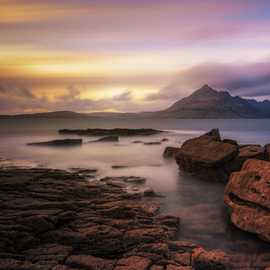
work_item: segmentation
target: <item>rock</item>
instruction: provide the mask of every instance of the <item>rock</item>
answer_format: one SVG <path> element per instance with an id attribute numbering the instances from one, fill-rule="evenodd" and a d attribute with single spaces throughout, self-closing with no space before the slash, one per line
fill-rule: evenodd
<path id="1" fill-rule="evenodd" d="M 88 143 L 103 142 L 117 142 L 119 141 L 119 137 L 114 135 L 110 135 L 112 136 L 106 136 L 96 140 L 88 142 Z"/>
<path id="2" fill-rule="evenodd" d="M 150 243 L 161 242 L 168 238 L 168 236 L 163 228 L 142 228 L 140 229 L 136 229 L 127 231 L 124 236 L 124 242 L 128 248 L 129 247 L 136 246 L 136 245 L 144 243 Z"/>
<path id="3" fill-rule="evenodd" d="M 162 143 L 159 141 L 156 141 L 152 142 L 144 142 L 144 145 L 159 145 Z"/>
<path id="4" fill-rule="evenodd" d="M 266 144 L 268 145 L 265 145 L 265 159 L 268 161 L 270 161 L 270 144 Z"/>
<path id="5" fill-rule="evenodd" d="M 155 197 L 156 195 L 155 191 L 151 188 L 146 188 L 143 193 L 145 195 L 143 196 L 150 197 Z"/>
<path id="6" fill-rule="evenodd" d="M 128 168 L 128 166 L 124 165 L 112 165 L 112 169 L 121 169 Z"/>
<path id="7" fill-rule="evenodd" d="M 170 140 L 168 138 L 164 138 L 160 141 L 163 142 L 168 142 Z"/>
<path id="8" fill-rule="evenodd" d="M 114 261 L 100 258 L 89 255 L 74 255 L 69 257 L 68 258 L 66 262 L 66 263 L 68 266 L 81 268 L 88 270 L 112 270 L 114 265 Z"/>
<path id="9" fill-rule="evenodd" d="M 240 147 L 238 156 L 238 160 L 241 162 L 241 166 L 247 159 L 258 159 L 263 160 L 265 156 L 265 148 L 259 145 L 246 145 L 248 146 L 244 146 Z"/>
<path id="10" fill-rule="evenodd" d="M 214 130 L 199 137 L 188 140 L 182 145 L 176 156 L 176 161 L 180 169 L 193 174 L 200 178 L 208 180 L 219 181 L 227 181 L 229 176 L 231 172 L 231 164 L 237 155 L 238 153 L 238 147 L 234 145 L 228 143 L 224 143 L 219 140 L 220 136 L 218 130 Z"/>
<path id="11" fill-rule="evenodd" d="M 44 146 L 61 147 L 78 146 L 82 145 L 82 139 L 65 139 L 61 140 L 55 140 L 43 142 L 39 142 L 29 143 L 26 145 L 35 146 Z"/>
<path id="12" fill-rule="evenodd" d="M 212 139 L 217 141 L 221 141 L 221 137 L 220 134 L 219 129 L 213 129 L 203 135 L 212 137 Z"/>
<path id="13" fill-rule="evenodd" d="M 228 270 L 232 269 L 232 267 L 230 261 L 230 257 L 228 256 L 223 252 L 218 250 L 210 251 L 206 251 L 200 248 L 194 251 L 192 258 L 193 264 L 193 265 L 196 270 Z"/>
<path id="14" fill-rule="evenodd" d="M 270 242 L 270 181 L 269 183 L 270 175 L 270 162 L 252 159 L 245 162 L 240 172 L 236 172 L 232 174 L 225 190 L 224 200 L 230 210 L 231 221 L 234 225 L 243 230 L 256 234 L 264 240 Z"/>
<path id="15" fill-rule="evenodd" d="M 169 264 L 166 268 L 166 270 L 191 270 L 194 268 L 190 267 L 177 265 Z"/>
<path id="16" fill-rule="evenodd" d="M 137 144 L 140 144 L 144 142 L 140 140 L 136 140 L 131 143 Z"/>
<path id="17" fill-rule="evenodd" d="M 61 134 L 69 134 L 85 136 L 148 136 L 158 134 L 164 132 L 160 130 L 150 129 L 131 129 L 121 128 L 117 128 L 115 129 L 84 129 L 86 130 L 80 129 L 63 129 L 59 130 L 60 135 Z"/>
<path id="18" fill-rule="evenodd" d="M 177 154 L 180 149 L 181 148 L 173 147 L 167 146 L 169 147 L 166 147 L 163 153 L 163 157 L 167 159 L 175 158 Z"/>
<path id="19" fill-rule="evenodd" d="M 151 260 L 150 260 L 147 258 L 145 258 L 137 256 L 133 256 L 125 258 L 119 260 L 117 263 L 116 268 L 115 266 L 114 270 L 148 270 L 151 264 Z"/>
<path id="20" fill-rule="evenodd" d="M 227 143 L 238 146 L 238 142 L 236 140 L 228 139 L 223 139 L 222 142 Z"/>

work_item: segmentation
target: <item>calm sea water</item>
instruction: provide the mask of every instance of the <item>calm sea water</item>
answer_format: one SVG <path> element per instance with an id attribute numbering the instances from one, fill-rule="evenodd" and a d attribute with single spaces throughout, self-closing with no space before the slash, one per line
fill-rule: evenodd
<path id="1" fill-rule="evenodd" d="M 227 214 L 223 202 L 224 184 L 202 181 L 191 177 L 180 172 L 174 161 L 167 161 L 162 158 L 163 149 L 167 146 L 180 146 L 184 140 L 198 135 L 213 128 L 220 128 L 223 137 L 235 139 L 244 144 L 249 143 L 256 143 L 263 144 L 270 143 L 270 120 L 265 119 L 201 120 L 165 119 L 84 119 L 80 120 L 68 119 L 44 119 L 32 120 L 27 119 L 23 120 L 0 120 L 0 157 L 16 160 L 18 165 L 29 165 L 34 164 L 42 166 L 67 169 L 72 167 L 93 168 L 98 168 L 98 177 L 109 176 L 122 176 L 127 175 L 142 176 L 147 178 L 146 185 L 166 196 L 159 199 L 164 213 L 178 215 L 181 219 L 181 228 L 179 238 L 196 242 L 203 245 L 207 248 L 219 248 L 230 252 L 259 253 L 270 249 L 270 246 L 251 235 L 240 231 L 229 224 Z M 25 145 L 29 142 L 44 141 L 59 138 L 69 138 L 73 136 L 58 135 L 57 130 L 61 128 L 116 128 L 116 127 L 139 128 L 154 128 L 168 131 L 167 133 L 148 137 L 120 138 L 119 143 L 100 143 L 84 144 L 80 147 L 68 148 L 33 147 Z M 170 141 L 157 145 L 132 144 L 132 140 L 157 141 L 166 137 Z M 124 165 L 129 167 L 124 169 L 112 170 L 111 165 Z M 84 143 L 95 138 L 84 137 Z"/>

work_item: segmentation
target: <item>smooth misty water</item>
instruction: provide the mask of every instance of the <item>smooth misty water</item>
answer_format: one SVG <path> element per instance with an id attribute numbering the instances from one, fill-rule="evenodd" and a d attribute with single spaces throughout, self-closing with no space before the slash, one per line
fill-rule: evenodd
<path id="1" fill-rule="evenodd" d="M 162 153 L 166 145 L 179 146 L 186 139 L 217 127 L 221 130 L 223 137 L 236 139 L 241 143 L 256 143 L 265 144 L 270 142 L 270 120 L 211 120 L 147 119 L 143 120 L 139 119 L 85 119 L 81 120 L 67 119 L 41 119 L 37 120 L 0 120 L 0 157 L 17 160 L 22 165 L 36 164 L 42 166 L 67 169 L 72 167 L 93 168 L 98 168 L 98 177 L 109 176 L 119 176 L 128 175 L 143 176 L 147 178 L 146 184 L 167 197 L 159 199 L 164 213 L 177 215 L 181 217 L 181 228 L 179 237 L 186 240 L 190 240 L 209 248 L 218 248 L 233 252 L 241 252 L 253 254 L 270 249 L 270 247 L 255 237 L 240 231 L 229 224 L 223 201 L 224 184 L 202 181 L 179 172 L 175 162 L 163 160 Z M 58 135 L 57 130 L 61 128 L 98 128 L 96 127 L 109 128 L 121 127 L 138 128 L 145 127 L 172 131 L 160 135 L 145 137 L 121 138 L 119 143 L 101 143 L 85 144 L 81 147 L 67 148 L 32 147 L 25 144 L 29 142 L 71 137 Z M 156 141 L 166 137 L 170 140 L 160 145 L 153 145 L 133 144 L 132 140 Z M 111 165 L 125 165 L 129 168 L 115 170 L 111 169 Z M 93 139 L 84 137 L 84 142 Z"/>

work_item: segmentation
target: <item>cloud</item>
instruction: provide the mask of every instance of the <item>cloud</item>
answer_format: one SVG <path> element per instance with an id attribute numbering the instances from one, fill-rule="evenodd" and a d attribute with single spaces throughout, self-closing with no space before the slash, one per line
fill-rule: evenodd
<path id="1" fill-rule="evenodd" d="M 103 98 L 96 100 L 88 98 L 81 98 L 80 94 L 83 90 L 83 87 L 72 85 L 67 87 L 65 94 L 56 96 L 53 101 L 47 97 L 34 95 L 31 90 L 25 87 L 20 87 L 12 85 L 13 84 L 5 85 L 0 83 L 0 114 L 12 114 L 28 112 L 35 112 L 63 110 L 68 110 L 80 112 L 103 111 L 111 110 L 128 111 L 132 112 L 143 108 L 142 104 L 139 104 L 132 100 L 132 92 L 127 90 L 122 93 L 111 98 Z"/>
<path id="2" fill-rule="evenodd" d="M 218 64 L 212 63 L 199 65 L 191 68 L 178 74 L 173 82 L 160 90 L 159 93 L 148 95 L 147 100 L 161 100 L 174 101 L 184 97 L 190 94 L 195 90 L 205 84 L 209 84 L 211 87 L 222 90 L 227 90 L 232 94 L 247 97 L 253 97 L 257 98 L 268 95 L 270 98 L 270 61 L 266 61 L 266 62 L 242 65 L 232 64 Z"/>
<path id="3" fill-rule="evenodd" d="M 122 93 L 113 97 L 113 100 L 116 101 L 129 101 L 131 100 L 131 96 L 132 92 L 128 90 L 127 90 Z"/>

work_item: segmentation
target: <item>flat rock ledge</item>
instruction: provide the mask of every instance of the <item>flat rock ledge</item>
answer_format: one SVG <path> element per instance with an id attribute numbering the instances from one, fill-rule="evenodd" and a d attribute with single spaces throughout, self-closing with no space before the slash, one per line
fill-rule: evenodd
<path id="1" fill-rule="evenodd" d="M 137 129 L 117 128 L 113 129 L 61 129 L 59 130 L 59 134 L 64 134 L 64 135 L 68 134 L 84 136 L 149 136 L 159 134 L 163 132 L 164 131 L 152 129 L 143 129 L 145 128 Z"/>
<path id="2" fill-rule="evenodd" d="M 232 223 L 240 229 L 256 234 L 265 241 L 270 242 L 270 162 L 253 159 L 250 159 L 245 162 L 241 170 L 232 174 L 226 188 L 224 198 L 225 202 L 229 208 Z"/>
<path id="3" fill-rule="evenodd" d="M 154 201 L 126 193 L 121 185 L 115 185 L 113 181 L 87 181 L 81 174 L 59 170 L 6 168 L 0 170 L 0 270 L 154 270 L 192 270 L 255 269 L 263 269 L 270 265 L 269 260 L 270 256 L 268 252 L 263 258 L 259 258 L 257 263 L 258 267 L 246 267 L 236 258 L 230 257 L 221 251 L 208 251 L 192 243 L 181 241 L 175 241 L 174 238 L 179 228 L 179 219 L 174 216 L 163 216 L 158 213 L 159 208 Z M 232 266 L 233 261 L 237 264 L 236 268 Z"/>

